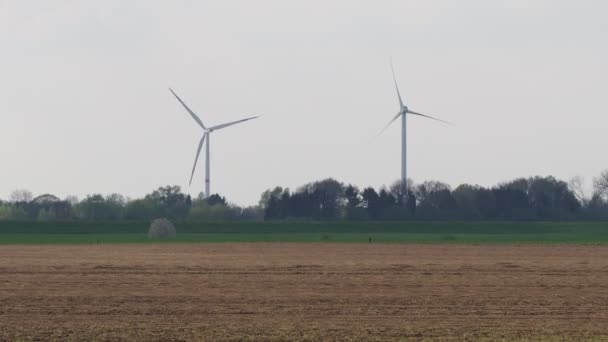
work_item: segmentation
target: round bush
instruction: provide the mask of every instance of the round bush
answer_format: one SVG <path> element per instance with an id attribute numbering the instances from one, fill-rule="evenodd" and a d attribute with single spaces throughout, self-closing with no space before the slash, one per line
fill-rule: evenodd
<path id="1" fill-rule="evenodd" d="M 149 229 L 148 234 L 149 239 L 154 239 L 175 238 L 176 236 L 176 230 L 173 224 L 167 219 L 161 218 L 162 219 L 157 219 L 152 222 Z"/>

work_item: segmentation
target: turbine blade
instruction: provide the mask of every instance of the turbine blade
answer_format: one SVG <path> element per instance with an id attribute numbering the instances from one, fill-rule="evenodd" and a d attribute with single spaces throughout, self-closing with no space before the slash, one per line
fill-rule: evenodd
<path id="1" fill-rule="evenodd" d="M 233 125 L 246 121 L 258 118 L 260 116 L 254 116 L 256 117 L 251 117 L 235 121 L 222 124 L 210 127 L 209 130 L 217 130 Z"/>
<path id="2" fill-rule="evenodd" d="M 397 113 L 395 117 L 389 121 L 389 123 L 375 136 L 377 136 L 383 133 L 397 118 L 398 118 L 403 114 L 400 112 L 398 113 Z"/>
<path id="3" fill-rule="evenodd" d="M 397 84 L 396 78 L 392 61 L 392 57 L 390 61 L 391 69 L 392 73 L 396 90 L 397 93 L 400 106 L 400 109 L 402 109 L 405 107 Z"/>
<path id="4" fill-rule="evenodd" d="M 206 128 L 203 123 L 197 115 L 188 107 L 174 91 L 170 88 L 169 89 L 177 99 L 190 114 L 197 123 L 204 129 L 206 129 Z"/>
<path id="5" fill-rule="evenodd" d="M 419 113 L 409 110 L 408 109 L 407 113 L 410 114 L 416 115 L 424 117 L 438 121 L 451 125 L 454 125 L 451 123 L 434 117 Z"/>
<path id="6" fill-rule="evenodd" d="M 195 170 L 200 153 L 201 150 L 208 133 L 205 133 L 201 139 L 199 143 L 192 171 L 190 180 L 189 185 L 191 185 L 191 184 Z"/>

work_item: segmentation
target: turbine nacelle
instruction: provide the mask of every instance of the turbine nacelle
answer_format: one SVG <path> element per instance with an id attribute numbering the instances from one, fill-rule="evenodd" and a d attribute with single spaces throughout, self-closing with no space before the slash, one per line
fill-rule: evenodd
<path id="1" fill-rule="evenodd" d="M 410 114 L 424 117 L 452 125 L 449 122 L 427 115 L 415 112 L 409 109 L 405 104 L 401 96 L 396 79 L 392 62 L 391 60 L 390 64 L 393 77 L 396 91 L 398 99 L 400 110 L 378 134 L 378 135 L 385 131 L 396 119 L 403 115 Z"/>

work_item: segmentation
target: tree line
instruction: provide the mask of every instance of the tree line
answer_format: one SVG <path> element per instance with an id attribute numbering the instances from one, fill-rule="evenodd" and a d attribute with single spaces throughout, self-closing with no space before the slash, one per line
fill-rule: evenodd
<path id="1" fill-rule="evenodd" d="M 194 199 L 182 192 L 179 186 L 160 187 L 142 198 L 128 199 L 119 194 L 104 195 L 94 194 L 80 200 L 74 197 L 62 199 L 50 194 L 35 197 L 27 190 L 16 190 L 8 201 L 0 201 L 0 220 L 88 220 L 92 221 L 133 220 L 150 220 L 161 217 L 184 221 L 249 220 L 449 220 L 608 220 L 608 169 L 594 179 L 592 191 L 586 192 L 581 177 L 576 177 L 568 182 L 559 180 L 551 176 L 522 178 L 498 184 L 492 187 L 464 184 L 453 189 L 447 184 L 435 180 L 416 184 L 410 181 L 406 185 L 399 182 L 376 189 L 369 187 L 361 189 L 351 184 L 345 184 L 334 179 L 327 179 L 306 184 L 294 190 L 278 187 L 263 192 L 257 206 L 241 207 L 230 203 L 222 196 L 215 194 L 206 198 L 200 195 Z"/>
<path id="2" fill-rule="evenodd" d="M 71 196 L 62 200 L 50 193 L 35 197 L 27 190 L 17 190 L 12 193 L 10 201 L 0 201 L 0 219 L 11 220 L 39 220 L 43 221 L 62 220 L 110 221 L 121 220 L 151 220 L 162 217 L 180 221 L 189 220 L 193 221 L 216 220 L 249 220 L 262 219 L 256 208 L 244 208 L 229 204 L 225 198 L 217 194 L 205 198 L 201 195 L 193 199 L 188 195 L 184 194 L 179 186 L 165 186 L 157 189 L 142 198 L 134 199 L 129 199 L 120 194 L 111 194 L 106 196 L 99 194 L 88 195 L 81 200 Z"/>

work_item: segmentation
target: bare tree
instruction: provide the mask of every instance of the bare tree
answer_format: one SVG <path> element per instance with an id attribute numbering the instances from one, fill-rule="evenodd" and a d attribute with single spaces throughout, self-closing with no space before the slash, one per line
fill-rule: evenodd
<path id="1" fill-rule="evenodd" d="M 403 201 L 406 191 L 405 191 L 407 188 L 407 193 L 411 194 L 415 192 L 415 187 L 414 183 L 412 179 L 408 178 L 407 183 L 404 187 L 403 181 L 399 179 L 392 183 L 388 190 L 389 192 L 400 203 Z"/>
<path id="2" fill-rule="evenodd" d="M 594 179 L 594 195 L 596 195 L 604 199 L 608 196 L 608 170 L 606 170 L 601 173 L 599 177 L 595 178 Z"/>
<path id="3" fill-rule="evenodd" d="M 17 189 L 12 192 L 10 196 L 10 200 L 13 202 L 30 202 L 33 198 L 33 194 L 29 190 L 23 189 Z"/>
<path id="4" fill-rule="evenodd" d="M 577 175 L 568 182 L 568 186 L 579 202 L 584 206 L 588 205 L 590 199 L 586 190 L 585 189 L 584 184 L 585 182 L 583 177 Z"/>
<path id="5" fill-rule="evenodd" d="M 79 200 L 77 196 L 73 195 L 67 195 L 64 200 L 69 203 L 73 206 L 79 203 Z"/>

